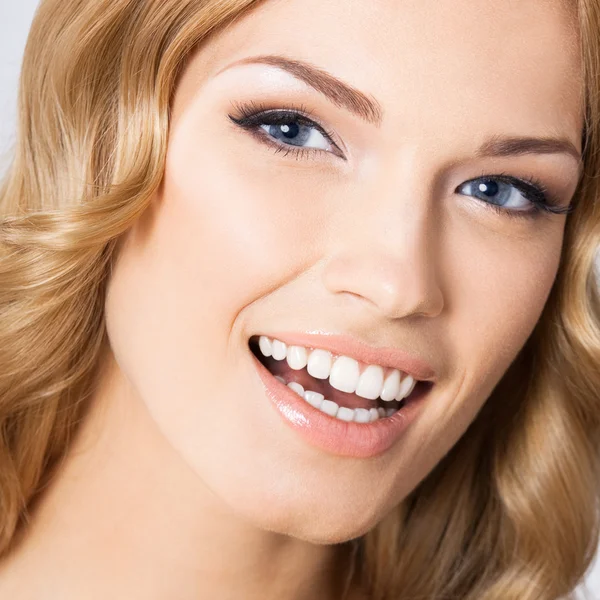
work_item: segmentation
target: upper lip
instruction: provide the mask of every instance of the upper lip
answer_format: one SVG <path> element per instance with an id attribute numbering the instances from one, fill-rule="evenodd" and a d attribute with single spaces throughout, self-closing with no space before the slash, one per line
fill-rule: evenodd
<path id="1" fill-rule="evenodd" d="M 396 369 L 410 375 L 415 379 L 421 381 L 434 380 L 435 372 L 432 366 L 426 361 L 408 352 L 395 347 L 374 347 L 353 337 L 345 335 L 322 333 L 294 332 L 278 332 L 271 334 L 265 334 L 269 337 L 280 340 L 288 345 L 295 345 L 328 350 L 334 354 L 347 356 L 364 363 L 377 365 Z"/>

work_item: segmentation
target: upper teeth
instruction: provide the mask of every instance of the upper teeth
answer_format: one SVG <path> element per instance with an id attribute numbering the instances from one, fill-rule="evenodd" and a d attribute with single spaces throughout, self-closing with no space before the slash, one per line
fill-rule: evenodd
<path id="1" fill-rule="evenodd" d="M 330 385 L 334 388 L 344 392 L 354 393 L 361 397 L 374 400 L 380 398 L 385 401 L 401 400 L 411 393 L 416 383 L 413 377 L 406 374 L 403 378 L 401 372 L 396 369 L 390 370 L 386 375 L 383 367 L 376 365 L 368 365 L 361 371 L 359 363 L 355 359 L 345 356 L 334 357 L 331 352 L 321 349 L 314 349 L 310 350 L 301 346 L 288 346 L 283 342 L 260 335 L 259 342 L 259 347 L 262 354 L 267 357 L 271 356 L 277 360 L 286 359 L 290 369 L 299 370 L 306 367 L 309 374 L 318 379 L 328 379 Z"/>

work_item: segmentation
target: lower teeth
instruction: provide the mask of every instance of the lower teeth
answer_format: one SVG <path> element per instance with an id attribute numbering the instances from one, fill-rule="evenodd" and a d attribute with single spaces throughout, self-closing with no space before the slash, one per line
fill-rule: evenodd
<path id="1" fill-rule="evenodd" d="M 326 400 L 322 394 L 308 390 L 304 390 L 303 386 L 296 382 L 291 382 L 286 384 L 284 379 L 280 376 L 274 376 L 279 381 L 285 384 L 312 406 L 331 416 L 343 421 L 350 422 L 367 423 L 375 421 L 381 418 L 390 417 L 400 409 L 396 408 L 385 408 L 381 407 L 368 409 L 363 408 L 353 409 L 346 407 L 341 407 L 331 400 Z"/>

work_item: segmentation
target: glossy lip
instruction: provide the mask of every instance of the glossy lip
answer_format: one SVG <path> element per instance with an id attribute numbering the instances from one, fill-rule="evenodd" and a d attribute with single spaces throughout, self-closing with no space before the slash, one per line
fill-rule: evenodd
<path id="1" fill-rule="evenodd" d="M 420 394 L 415 390 L 405 401 L 406 405 L 390 417 L 382 418 L 370 423 L 345 422 L 328 415 L 310 405 L 293 391 L 274 377 L 251 351 L 256 369 L 265 389 L 266 395 L 285 423 L 298 433 L 312 446 L 338 456 L 358 458 L 371 458 L 383 453 L 392 447 L 418 415 L 429 390 L 422 390 Z"/>
<path id="2" fill-rule="evenodd" d="M 415 379 L 421 381 L 435 381 L 435 372 L 429 363 L 406 352 L 397 348 L 389 347 L 374 347 L 349 336 L 342 335 L 315 333 L 279 332 L 272 334 L 263 334 L 270 338 L 279 340 L 287 344 L 327 350 L 336 355 L 344 355 L 366 364 L 372 364 L 396 369 L 410 375 Z"/>

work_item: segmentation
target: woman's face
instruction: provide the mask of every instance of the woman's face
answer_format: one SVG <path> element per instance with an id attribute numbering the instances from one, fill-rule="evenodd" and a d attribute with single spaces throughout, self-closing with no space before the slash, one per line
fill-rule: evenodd
<path id="1" fill-rule="evenodd" d="M 541 313 L 557 273 L 566 215 L 533 211 L 541 182 L 549 200 L 566 208 L 577 186 L 582 125 L 580 68 L 575 18 L 559 2 L 435 1 L 290 0 L 264 3 L 212 39 L 192 57 L 175 94 L 164 180 L 151 208 L 130 232 L 114 270 L 107 300 L 107 325 L 114 355 L 140 406 L 148 410 L 165 437 L 205 485 L 236 512 L 262 528 L 318 542 L 342 541 L 363 534 L 408 494 L 460 438 L 527 339 Z M 381 375 L 393 384 L 393 367 L 411 372 L 415 358 L 427 363 L 429 371 L 415 388 L 418 399 L 392 416 L 368 423 L 348 423 L 315 408 L 273 377 L 277 373 L 348 407 L 397 406 L 334 389 L 363 379 L 363 388 L 381 390 Z M 329 350 L 334 361 L 343 354 L 341 384 L 288 366 L 287 360 L 257 360 L 249 342 L 262 335 L 309 350 Z M 401 352 L 371 352 L 368 347 L 394 349 Z M 277 56 L 309 66 L 286 65 Z M 367 344 L 366 353 L 351 342 Z M 543 142 L 515 138 L 546 138 Z"/>

